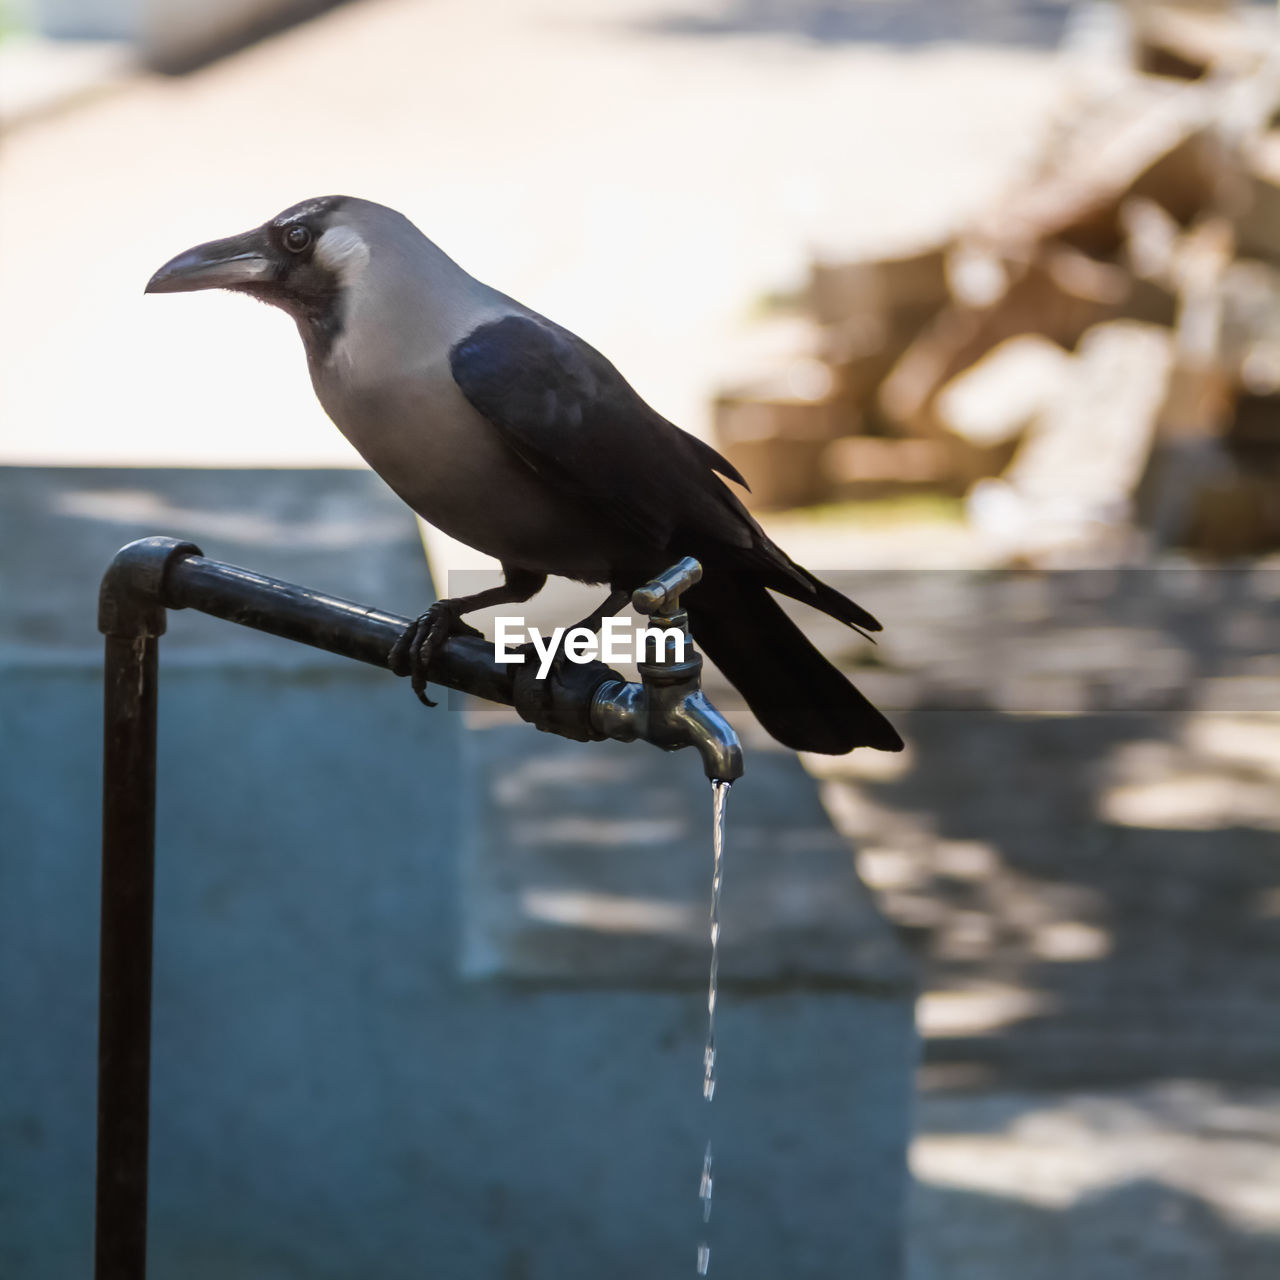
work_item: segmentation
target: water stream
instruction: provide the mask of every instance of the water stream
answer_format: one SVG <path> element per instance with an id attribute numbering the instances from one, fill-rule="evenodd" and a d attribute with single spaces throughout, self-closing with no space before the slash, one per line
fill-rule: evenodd
<path id="1" fill-rule="evenodd" d="M 720 939 L 720 904 L 722 887 L 725 810 L 731 783 L 718 780 L 713 782 L 713 868 L 709 923 L 709 932 L 711 948 L 707 1003 L 708 1019 L 704 1054 L 703 1098 L 709 1103 L 713 1100 L 716 1084 L 716 1016 Z M 709 1223 L 712 1205 L 713 1182 L 712 1165 L 713 1161 L 712 1144 L 709 1138 L 705 1149 L 699 1191 L 704 1226 Z M 710 1246 L 705 1237 L 697 1247 L 697 1275 L 704 1276 L 709 1272 Z"/>

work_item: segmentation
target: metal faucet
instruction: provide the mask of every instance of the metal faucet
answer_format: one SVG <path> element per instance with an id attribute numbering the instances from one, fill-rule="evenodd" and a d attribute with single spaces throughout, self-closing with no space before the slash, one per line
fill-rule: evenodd
<path id="1" fill-rule="evenodd" d="M 659 632 L 654 659 L 646 662 L 644 644 L 637 664 L 641 680 L 639 685 L 613 678 L 596 689 L 589 713 L 591 726 L 605 737 L 627 742 L 640 738 L 669 751 L 692 745 L 701 756 L 706 776 L 713 781 L 733 782 L 744 773 L 741 743 L 730 724 L 704 695 L 701 686 L 702 657 L 693 649 L 686 612 L 680 607 L 680 596 L 702 578 L 702 568 L 697 560 L 687 557 L 633 593 L 632 604 Z"/>
<path id="2" fill-rule="evenodd" d="M 142 1277 L 146 1265 L 151 996 L 159 647 L 169 610 L 187 608 L 382 668 L 390 667 L 390 654 L 409 620 L 203 557 L 198 546 L 162 536 L 132 542 L 117 553 L 101 583 L 98 627 L 106 636 L 97 1205 L 95 1263 L 98 1280 Z M 687 616 L 679 607 L 680 595 L 702 577 L 699 563 L 688 558 L 633 593 L 633 605 L 664 631 L 655 660 L 640 662 L 641 684 L 629 683 L 602 662 L 562 663 L 547 680 L 536 680 L 532 663 L 498 663 L 492 646 L 477 636 L 450 637 L 431 661 L 429 675 L 434 682 L 509 706 L 540 728 L 579 740 L 643 738 L 667 750 L 695 746 L 709 779 L 731 782 L 743 774 L 741 745 L 729 724 L 707 700 L 700 689 L 701 658 L 689 644 Z"/>
<path id="3" fill-rule="evenodd" d="M 688 557 L 633 592 L 632 605 L 663 633 L 654 659 L 638 662 L 641 683 L 629 682 L 601 661 L 558 663 L 546 680 L 536 680 L 533 664 L 498 663 L 491 644 L 475 636 L 451 636 L 434 656 L 429 673 L 434 683 L 516 708 L 521 717 L 541 729 L 577 740 L 645 740 L 669 751 L 692 745 L 701 757 L 707 778 L 732 782 L 743 774 L 742 748 L 733 728 L 701 691 L 702 658 L 693 648 L 680 596 L 702 578 L 701 565 Z M 204 558 L 198 546 L 157 536 L 129 544 L 118 552 L 102 582 L 99 628 L 122 643 L 121 654 L 128 658 L 138 637 L 164 634 L 166 610 L 189 608 L 380 667 L 388 667 L 389 653 L 409 620 Z"/>

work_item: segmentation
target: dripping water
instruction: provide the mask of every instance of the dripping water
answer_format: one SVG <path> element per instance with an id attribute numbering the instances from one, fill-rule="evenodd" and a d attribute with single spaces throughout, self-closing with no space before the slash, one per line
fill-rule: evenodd
<path id="1" fill-rule="evenodd" d="M 709 922 L 709 934 L 711 947 L 707 1004 L 707 1035 L 704 1052 L 703 1098 L 709 1103 L 713 1100 L 716 1084 L 716 1008 L 717 1004 L 720 937 L 720 904 L 723 875 L 723 856 L 725 811 L 730 782 L 717 780 L 712 782 L 713 792 L 713 867 Z M 709 1223 L 711 1214 L 713 1186 L 712 1163 L 712 1142 L 707 1140 L 699 1188 L 703 1224 Z M 704 1277 L 708 1272 L 710 1257 L 710 1244 L 704 1239 L 699 1243 L 697 1253 L 697 1274 Z"/>

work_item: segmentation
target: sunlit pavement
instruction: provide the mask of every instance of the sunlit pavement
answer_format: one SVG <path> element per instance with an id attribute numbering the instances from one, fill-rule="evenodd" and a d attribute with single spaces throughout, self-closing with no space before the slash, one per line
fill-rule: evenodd
<path id="1" fill-rule="evenodd" d="M 0 461 L 353 465 L 355 456 L 313 403 L 297 338 L 284 318 L 233 296 L 142 297 L 142 286 L 157 265 L 188 244 L 250 226 L 304 196 L 343 190 L 400 207 L 474 273 L 576 329 L 606 352 L 657 407 L 695 431 L 706 428 L 708 394 L 732 359 L 733 338 L 764 294 L 798 282 L 809 248 L 912 244 L 964 219 L 1033 154 L 1062 91 L 1057 62 L 1045 49 L 825 42 L 795 28 L 705 30 L 669 16 L 717 16 L 733 7 L 710 1 L 625 0 L 605 6 L 590 0 L 363 0 L 185 79 L 142 78 L 103 101 L 19 129 L 0 152 L 0 338 L 8 366 L 0 390 Z"/>
<path id="2" fill-rule="evenodd" d="M 1065 1094 L 1003 1092 L 983 1095 L 922 1095 L 917 1108 L 918 1135 L 911 1158 L 917 1183 L 911 1215 L 909 1280 L 1132 1280 L 1149 1276 L 1182 1280 L 1267 1280 L 1280 1270 L 1276 1191 L 1280 1181 L 1280 1092 L 1184 1082 Z"/>
<path id="3" fill-rule="evenodd" d="M 916 1012 L 925 1047 L 912 1162 L 917 1179 L 911 1234 L 914 1280 L 1061 1280 L 1171 1276 L 1210 1280 L 1267 1280 L 1280 1268 L 1280 1097 L 1277 1093 L 1280 909 L 1276 856 L 1280 817 L 1280 669 L 1276 656 L 1277 568 L 1199 569 L 1139 570 L 1111 581 L 1102 574 L 984 578 L 953 573 L 851 574 L 842 583 L 894 621 L 871 664 L 846 647 L 851 674 L 895 713 L 911 746 L 906 758 L 862 753 L 807 762 L 823 779 L 826 807 L 855 848 L 859 873 L 920 958 L 924 990 Z"/>

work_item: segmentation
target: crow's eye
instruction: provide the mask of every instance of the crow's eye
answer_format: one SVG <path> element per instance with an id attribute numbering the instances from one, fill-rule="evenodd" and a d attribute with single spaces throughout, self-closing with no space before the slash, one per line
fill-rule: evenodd
<path id="1" fill-rule="evenodd" d="M 312 241 L 312 232 L 304 225 L 296 224 L 289 227 L 284 236 L 284 245 L 291 253 L 300 253 L 306 250 Z"/>

